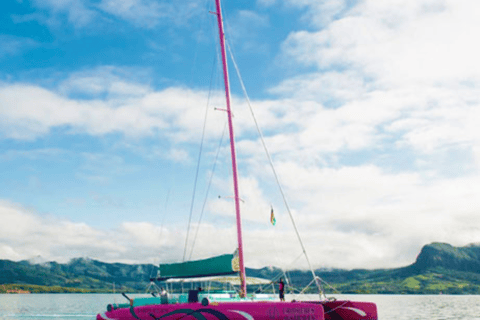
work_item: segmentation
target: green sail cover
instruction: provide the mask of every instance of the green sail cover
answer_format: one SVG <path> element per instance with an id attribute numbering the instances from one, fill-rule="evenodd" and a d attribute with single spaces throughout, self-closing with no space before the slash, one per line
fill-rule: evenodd
<path id="1" fill-rule="evenodd" d="M 202 277 L 233 274 L 239 271 L 238 256 L 231 254 L 227 254 L 219 256 L 201 260 L 178 263 L 160 265 L 160 281 L 172 278 L 181 278 Z"/>

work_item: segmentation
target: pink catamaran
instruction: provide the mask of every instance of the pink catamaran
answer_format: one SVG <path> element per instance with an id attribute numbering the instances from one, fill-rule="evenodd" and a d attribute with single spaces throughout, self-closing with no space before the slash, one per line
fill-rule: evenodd
<path id="1" fill-rule="evenodd" d="M 246 277 L 243 253 L 242 229 L 240 211 L 240 200 L 238 188 L 237 168 L 231 107 L 230 106 L 230 94 L 224 31 L 221 11 L 220 0 L 215 0 L 218 26 L 222 61 L 230 141 L 237 229 L 238 250 L 233 254 L 224 255 L 208 259 L 164 265 L 160 265 L 158 281 L 176 281 L 176 279 L 189 279 L 193 281 L 216 281 L 234 283 L 238 283 L 240 289 L 236 291 L 215 292 L 196 290 L 191 290 L 186 294 L 173 295 L 163 291 L 158 296 L 129 299 L 129 303 L 121 304 L 109 304 L 106 311 L 98 314 L 96 320 L 155 320 L 159 319 L 172 320 L 226 320 L 230 319 L 267 320 L 281 319 L 286 320 L 378 320 L 377 309 L 375 303 L 328 299 L 322 299 L 311 301 L 283 301 L 272 295 L 251 293 L 247 294 L 247 283 L 260 284 L 271 281 Z M 314 280 L 318 281 L 312 269 Z M 232 278 L 231 274 L 238 274 Z"/>

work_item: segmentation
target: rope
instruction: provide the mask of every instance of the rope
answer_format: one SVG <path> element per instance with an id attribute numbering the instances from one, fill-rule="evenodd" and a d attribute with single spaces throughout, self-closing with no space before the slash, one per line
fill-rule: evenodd
<path id="1" fill-rule="evenodd" d="M 195 198 L 196 192 L 197 182 L 198 178 L 199 170 L 203 148 L 204 139 L 206 124 L 208 109 L 208 104 L 207 102 L 207 107 L 205 113 L 205 117 L 203 127 L 201 140 L 198 158 L 197 161 L 197 165 L 194 183 L 192 198 L 191 202 L 189 218 L 188 222 L 187 231 L 184 250 L 183 259 L 185 262 L 185 258 L 187 249 L 189 234 L 192 216 Z"/>
<path id="2" fill-rule="evenodd" d="M 196 71 L 198 54 L 199 52 L 199 45 L 200 41 L 197 40 L 195 43 L 196 45 L 193 51 L 194 53 L 193 64 L 191 69 L 190 80 L 190 86 L 193 82 L 194 74 Z M 201 21 L 199 30 L 201 34 L 206 28 L 205 27 L 206 21 L 211 21 L 211 19 L 209 19 L 204 18 L 199 20 Z M 200 7 L 205 8 L 206 8 L 206 12 L 209 12 L 208 8 L 211 6 L 211 1 L 207 0 L 203 0 L 203 5 Z M 214 39 L 214 37 L 211 38 Z"/>
<path id="3" fill-rule="evenodd" d="M 218 158 L 220 152 L 227 126 L 226 127 L 227 124 L 225 123 L 223 131 L 217 151 L 217 153 L 214 162 L 211 175 L 210 174 L 210 179 L 207 188 L 206 193 L 201 212 L 200 216 L 193 241 L 191 250 L 189 258 L 189 260 L 191 259 L 199 229 L 201 223 L 209 192 L 213 178 L 214 173 L 215 171 Z"/>
<path id="4" fill-rule="evenodd" d="M 281 272 L 278 273 L 271 279 L 273 283 L 274 282 L 284 275 L 285 273 L 282 268 Z M 303 253 L 303 252 L 299 254 L 296 259 L 295 259 L 285 268 L 288 268 L 296 262 L 296 261 L 302 257 Z M 262 290 L 268 286 L 266 285 L 262 286 L 261 285 L 261 290 Z"/>
<path id="5" fill-rule="evenodd" d="M 254 113 L 243 81 L 238 67 L 235 60 L 232 52 L 230 48 L 227 43 L 227 46 L 241 86 L 251 114 L 253 118 L 255 125 L 263 146 L 265 152 L 268 159 L 279 190 L 283 199 L 284 204 L 286 208 L 290 218 L 296 234 L 301 246 L 303 253 L 304 254 L 313 277 L 318 288 L 319 289 L 320 299 L 322 299 L 322 295 L 325 299 L 326 298 L 320 283 L 316 281 L 317 277 L 313 269 L 304 245 L 298 230 L 295 222 L 282 187 L 277 174 L 274 166 L 273 161 L 267 148 L 264 139 L 263 134 L 259 126 Z"/>
<path id="6" fill-rule="evenodd" d="M 334 287 L 324 280 L 322 278 L 318 277 L 318 279 L 324 283 L 329 287 L 335 291 L 336 293 L 341 294 L 341 292 L 339 291 Z"/>
<path id="7" fill-rule="evenodd" d="M 163 237 L 163 228 L 166 216 L 167 216 L 167 210 L 170 194 L 171 189 L 169 189 L 167 193 L 167 194 L 164 207 L 164 212 L 161 223 L 160 227 L 160 231 L 159 238 L 162 239 Z M 150 277 L 148 278 L 152 278 L 152 275 L 154 266 L 152 266 L 150 273 Z M 154 264 L 156 260 L 157 259 L 154 259 Z M 157 269 L 157 275 L 159 271 Z"/>
<path id="8" fill-rule="evenodd" d="M 204 123 L 203 127 L 200 147 L 199 154 L 197 162 L 197 165 L 193 191 L 191 203 L 188 223 L 184 251 L 183 257 L 183 261 L 185 261 L 186 254 L 191 223 L 195 198 L 197 183 L 202 152 L 205 133 L 208 109 L 212 88 L 212 81 L 215 68 L 216 55 L 214 55 L 214 62 L 212 68 L 212 73 L 210 79 L 210 88 L 206 106 Z M 195 60 L 194 64 L 196 64 L 197 51 L 195 51 Z M 204 0 L 204 7 L 207 3 L 207 0 Z M 192 80 L 193 78 L 193 67 L 192 69 Z M 203 30 L 203 24 L 201 28 Z M 214 28 L 209 28 L 212 29 Z"/>
<path id="9" fill-rule="evenodd" d="M 187 232 L 185 243 L 184 253 L 183 257 L 183 261 L 185 261 L 186 252 L 187 250 L 188 240 L 191 222 L 196 191 L 198 177 L 202 153 L 205 134 L 208 111 L 209 107 L 212 88 L 213 76 L 215 69 L 216 55 L 214 55 L 214 59 L 212 69 L 212 73 L 210 79 L 210 87 L 206 105 L 205 116 L 203 125 L 202 134 L 199 153 L 197 163 L 196 173 L 195 176 L 193 193 L 191 203 Z"/>

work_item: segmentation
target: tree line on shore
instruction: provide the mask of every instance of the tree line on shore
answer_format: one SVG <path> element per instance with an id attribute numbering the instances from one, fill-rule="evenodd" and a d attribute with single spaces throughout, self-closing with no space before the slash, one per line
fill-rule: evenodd
<path id="1" fill-rule="evenodd" d="M 335 269 L 331 270 L 316 270 L 316 274 L 323 280 L 325 292 L 329 294 L 341 293 L 380 294 L 480 294 L 480 246 L 474 244 L 463 247 L 456 247 L 443 243 L 433 243 L 423 247 L 415 262 L 411 265 L 401 268 L 368 270 L 364 269 L 350 270 Z M 117 263 L 108 263 L 85 258 L 76 258 L 65 264 L 50 262 L 37 264 L 26 261 L 17 262 L 6 260 L 0 260 L 0 293 L 84 293 L 145 292 L 151 278 L 156 272 L 156 266 L 147 264 L 134 265 Z M 287 278 L 290 292 L 297 292 L 313 280 L 311 273 L 303 270 L 293 270 L 285 271 L 270 267 L 259 269 L 246 269 L 249 276 L 271 279 L 276 279 L 280 276 Z M 272 291 L 271 287 L 266 286 L 264 292 Z M 315 288 L 311 288 L 305 292 L 312 294 Z"/>

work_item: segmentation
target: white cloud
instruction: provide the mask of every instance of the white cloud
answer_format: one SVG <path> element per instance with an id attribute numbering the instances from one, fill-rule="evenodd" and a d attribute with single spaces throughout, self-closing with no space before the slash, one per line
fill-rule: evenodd
<path id="1" fill-rule="evenodd" d="M 87 257 L 108 262 L 141 263 L 151 262 L 156 264 L 163 262 L 182 261 L 185 237 L 185 227 L 168 226 L 160 227 L 147 222 L 136 221 L 124 222 L 117 228 L 100 230 L 84 223 L 72 222 L 68 220 L 42 216 L 35 212 L 17 205 L 2 200 L 0 204 L 0 214 L 3 222 L 0 228 L 0 237 L 2 244 L 0 248 L 0 254 L 3 259 L 21 260 L 41 257 L 43 261 L 54 261 L 65 262 L 74 257 Z M 203 258 L 226 253 L 232 253 L 236 247 L 235 227 L 221 228 L 204 222 L 201 227 L 196 240 L 195 248 L 192 259 Z M 260 257 L 256 253 L 249 265 L 259 266 L 257 261 Z M 191 242 L 186 253 L 190 256 Z M 256 251 L 253 246 L 248 251 L 253 253 Z"/>
<path id="2" fill-rule="evenodd" d="M 333 104 L 340 105 L 348 101 L 360 98 L 367 92 L 368 88 L 364 82 L 364 80 L 360 75 L 350 71 L 343 72 L 331 71 L 332 72 L 305 74 L 286 80 L 270 90 L 271 93 L 284 97 L 290 97 L 304 101 L 312 100 L 326 104 Z"/>
<path id="3" fill-rule="evenodd" d="M 443 241 L 458 245 L 478 241 L 479 228 L 477 219 L 480 201 L 476 195 L 480 180 L 478 176 L 425 180 L 420 173 L 388 173 L 373 165 L 354 167 L 322 168 L 292 162 L 276 164 L 288 198 L 293 201 L 293 215 L 314 267 L 372 268 L 405 266 L 413 262 L 423 244 L 435 241 Z M 116 229 L 100 230 L 81 223 L 51 217 L 43 217 L 31 210 L 3 201 L 0 206 L 0 215 L 5 223 L 0 226 L 2 256 L 15 260 L 41 256 L 45 259 L 64 261 L 76 256 L 86 256 L 106 261 L 137 262 L 181 261 L 186 227 L 170 226 L 161 227 L 141 220 L 124 222 Z M 258 165 L 255 172 L 245 173 L 255 175 L 240 180 L 242 195 L 245 201 L 242 205 L 247 266 L 254 267 L 274 265 L 292 268 L 305 267 L 305 260 L 294 261 L 302 254 L 287 214 L 273 188 L 265 190 L 258 181 L 266 178 L 268 169 Z M 196 259 L 233 251 L 236 245 L 232 200 L 223 198 L 216 200 L 209 210 L 220 210 L 228 224 L 219 222 L 218 216 L 207 216 L 200 228 L 192 258 Z M 276 228 L 269 225 L 270 202 L 274 205 L 277 221 Z M 230 181 L 217 181 L 217 185 L 229 196 Z M 194 238 L 192 232 L 187 253 L 188 255 Z"/>
<path id="4" fill-rule="evenodd" d="M 474 1 L 444 1 L 444 5 L 434 10 L 427 9 L 432 6 L 432 1 L 415 1 L 405 0 L 385 3 L 381 1 L 371 0 L 361 3 L 342 18 L 332 22 L 326 29 L 316 32 L 299 31 L 291 34 L 284 45 L 285 52 L 295 58 L 297 62 L 314 64 L 322 68 L 341 66 L 361 70 L 369 76 L 377 77 L 380 83 L 384 82 L 397 84 L 406 81 L 426 81 L 465 80 L 478 77 L 478 67 L 474 62 L 479 53 L 480 47 L 474 40 L 473 30 L 477 30 L 480 26 L 475 14 L 478 4 Z"/>
<path id="5" fill-rule="evenodd" d="M 130 97 L 140 97 L 148 94 L 151 90 L 148 85 L 142 84 L 137 79 L 145 77 L 145 73 L 140 70 L 130 70 L 127 68 L 121 68 L 110 66 L 102 66 L 94 69 L 77 72 L 70 74 L 68 78 L 61 82 L 58 87 L 58 91 L 67 96 L 85 96 L 89 98 L 105 97 L 109 99 L 127 99 Z"/>
<path id="6" fill-rule="evenodd" d="M 37 161 L 40 159 L 50 159 L 53 157 L 58 158 L 65 155 L 66 151 L 61 149 L 53 148 L 43 148 L 45 149 L 25 150 L 9 150 L 2 154 L 0 154 L 0 159 L 10 161 L 20 159 L 27 159 Z"/>
<path id="7" fill-rule="evenodd" d="M 169 231 L 145 222 L 125 222 L 117 229 L 102 230 L 91 227 L 84 223 L 55 218 L 51 216 L 43 216 L 29 209 L 2 200 L 0 204 L 0 214 L 3 222 L 0 228 L 2 245 L 0 251 L 2 258 L 17 260 L 22 260 L 41 256 L 43 260 L 49 261 L 53 260 L 63 262 L 76 257 L 88 257 L 111 262 L 134 262 L 138 263 L 153 262 L 153 258 L 162 248 L 168 251 L 169 247 L 179 239 L 175 235 L 175 231 Z M 172 259 L 167 253 L 163 258 Z"/>
<path id="8" fill-rule="evenodd" d="M 290 163 L 277 163 L 277 168 L 289 199 L 294 199 L 294 214 L 301 235 L 315 264 L 334 267 L 340 265 L 345 268 L 364 267 L 395 267 L 412 263 L 423 245 L 435 241 L 444 241 L 458 246 L 477 241 L 480 228 L 474 217 L 480 208 L 480 202 L 476 196 L 480 179 L 479 175 L 452 179 L 438 179 L 427 181 L 418 173 L 387 173 L 374 166 L 344 167 L 337 169 L 312 167 L 306 167 L 292 162 Z M 290 223 L 287 215 L 279 210 L 277 217 L 277 227 Z M 283 241 L 294 241 L 295 237 L 291 235 Z M 288 256 L 294 255 L 293 250 Z"/>
<path id="9" fill-rule="evenodd" d="M 89 2 L 84 0 L 80 1 L 72 0 L 34 0 L 35 5 L 39 8 L 51 10 L 52 16 L 47 18 L 40 16 L 34 16 L 50 26 L 57 26 L 61 23 L 58 19 L 59 15 L 65 14 L 68 22 L 73 25 L 80 28 L 88 26 L 93 20 L 97 18 L 97 12 L 88 6 Z"/>
<path id="10" fill-rule="evenodd" d="M 270 6 L 275 4 L 278 1 L 276 0 L 258 0 L 257 2 L 262 5 L 266 6 Z"/>
<path id="11" fill-rule="evenodd" d="M 18 236 L 22 238 L 27 236 L 33 228 L 38 225 L 38 218 L 34 216 L 30 216 L 27 211 L 20 207 L 7 203 L 9 202 L 2 201 L 0 204 L 2 208 L 2 218 L 5 222 L 1 224 L 1 230 L 2 238 L 8 238 L 14 236 Z M 12 226 L 17 226 L 13 229 Z"/>
<path id="12" fill-rule="evenodd" d="M 0 42 L 2 45 L 0 49 L 0 58 L 17 55 L 21 51 L 29 49 L 38 45 L 38 43 L 32 39 L 17 37 L 9 35 L 0 35 Z"/>
<path id="13" fill-rule="evenodd" d="M 147 222 L 123 222 L 120 227 L 125 233 L 128 236 L 134 241 L 140 243 L 144 243 L 145 246 L 151 248 L 156 248 L 160 245 L 164 245 L 169 242 L 170 236 L 169 231 L 153 225 Z"/>
<path id="14" fill-rule="evenodd" d="M 166 1 L 140 0 L 103 0 L 99 1 L 87 0 L 75 1 L 77 0 L 33 0 L 37 8 L 49 10 L 49 16 L 45 17 L 41 15 L 30 15 L 26 18 L 16 17 L 17 21 L 32 19 L 37 19 L 50 26 L 58 28 L 62 25 L 64 19 L 76 28 L 90 28 L 93 23 L 98 27 L 100 23 L 107 21 L 111 22 L 111 17 L 127 21 L 141 28 L 152 28 L 161 23 L 172 22 L 176 24 L 184 23 L 196 15 L 199 0 L 190 0 L 179 3 L 173 3 Z"/>
<path id="15" fill-rule="evenodd" d="M 479 143 L 478 130 L 474 130 L 473 123 L 480 120 L 479 108 L 480 100 L 478 88 L 480 82 L 477 57 L 480 53 L 480 46 L 471 31 L 480 29 L 479 22 L 475 15 L 478 4 L 474 1 L 415 1 L 405 0 L 390 2 L 372 0 L 361 2 L 320 31 L 300 31 L 290 34 L 283 45 L 283 54 L 297 63 L 317 68 L 320 72 L 285 80 L 271 91 L 286 97 L 293 97 L 298 100 L 316 100 L 333 111 L 321 110 L 316 118 L 308 117 L 305 122 L 305 147 L 321 149 L 322 143 L 329 151 L 337 151 L 344 147 L 352 150 L 385 147 L 384 141 L 394 142 L 398 149 L 412 148 L 421 153 L 431 153 L 442 148 L 466 148 L 473 150 Z M 320 132 L 325 132 L 329 137 L 322 137 Z M 333 144 L 323 144 L 330 140 Z"/>
<path id="16" fill-rule="evenodd" d="M 475 161 L 477 165 L 477 167 L 480 167 L 480 146 L 478 145 L 476 145 L 473 149 L 473 153 Z"/>
<path id="17" fill-rule="evenodd" d="M 283 45 L 283 56 L 312 70 L 307 74 L 284 80 L 270 92 L 281 98 L 252 102 L 289 199 L 293 202 L 294 216 L 315 266 L 346 267 L 396 267 L 412 264 L 422 245 L 434 241 L 443 241 L 458 245 L 478 241 L 480 132 L 477 128 L 480 118 L 479 69 L 477 61 L 479 46 L 472 32 L 480 27 L 475 14 L 479 5 L 473 1 L 430 1 L 396 0 L 391 2 L 367 0 L 348 10 L 341 1 L 321 2 L 318 6 L 312 1 L 300 1 L 297 6 L 314 8 L 309 18 L 321 20 L 321 30 L 293 32 Z M 46 135 L 54 128 L 66 128 L 65 132 L 99 136 L 114 133 L 137 139 L 152 136 L 166 139 L 176 145 L 158 151 L 163 157 L 186 161 L 190 155 L 183 143 L 200 140 L 204 109 L 198 107 L 199 101 L 206 101 L 207 93 L 180 87 L 173 87 L 157 91 L 111 66 L 74 74 L 56 89 L 48 89 L 28 84 L 3 84 L 0 88 L 0 108 L 3 136 L 16 139 L 38 138 Z M 17 236 L 31 231 L 31 225 L 46 225 L 46 220 L 27 210 L 4 202 L 2 212 L 14 223 L 20 220 L 27 222 L 20 229 L 6 230 L 7 241 L 0 250 L 12 258 L 40 255 L 60 258 L 59 249 L 50 238 L 58 225 L 75 235 L 66 245 L 77 252 L 114 261 L 147 259 L 154 252 L 161 252 L 161 259 L 170 261 L 181 258 L 185 236 L 182 227 L 165 229 L 140 221 L 125 222 L 118 230 L 99 231 L 86 225 L 57 220 L 43 233 L 34 233 L 32 237 L 45 247 L 20 243 Z M 270 170 L 259 160 L 262 149 L 255 137 L 248 112 L 241 109 L 245 104 L 233 96 L 239 158 L 252 166 L 243 166 L 241 184 L 245 222 L 253 228 L 244 230 L 248 266 L 287 265 L 301 253 L 284 209 L 279 208 L 276 192 L 266 181 Z M 219 223 L 203 222 L 196 247 L 206 246 L 201 255 L 231 252 L 235 245 L 234 228 L 223 228 L 223 222 L 232 220 L 232 200 L 223 198 L 209 205 Z M 218 112 L 209 114 L 219 130 L 207 136 L 219 138 L 224 121 L 224 113 Z M 277 216 L 277 227 L 267 230 L 270 201 L 274 204 Z M 231 195 L 230 183 L 219 177 L 215 186 L 226 197 Z M 98 163 L 122 165 L 115 157 L 100 158 Z M 280 240 L 279 251 L 270 252 L 272 239 Z M 213 97 L 213 105 L 223 106 L 222 96 Z M 318 8 L 327 5 L 331 6 L 325 17 Z M 406 165 L 400 166 L 396 161 L 403 156 L 407 157 Z M 97 246 L 87 242 L 89 237 L 96 240 Z M 3 156 L 14 158 L 16 154 L 8 152 Z M 168 242 L 158 235 L 168 233 Z M 140 245 L 152 238 L 148 246 Z M 116 238 L 120 233 L 127 241 Z"/>
<path id="18" fill-rule="evenodd" d="M 4 259 L 11 260 L 15 261 L 22 260 L 22 256 L 17 252 L 16 253 L 15 249 L 10 246 L 2 244 L 1 246 L 0 244 L 0 254 L 3 260 Z"/>
<path id="19" fill-rule="evenodd" d="M 198 101 L 206 101 L 206 93 L 179 88 L 169 88 L 159 92 L 151 92 L 145 88 L 135 89 L 139 86 L 123 82 L 119 83 L 128 89 L 117 92 L 118 86 L 102 85 L 95 88 L 81 88 L 95 93 L 103 91 L 108 92 L 109 97 L 105 99 L 81 99 L 77 100 L 68 98 L 53 91 L 29 84 L 18 84 L 4 85 L 0 87 L 0 110 L 3 125 L 2 136 L 17 139 L 31 139 L 48 134 L 51 129 L 57 127 L 63 127 L 72 133 L 86 133 L 92 135 L 102 135 L 112 133 L 120 133 L 130 137 L 137 137 L 150 136 L 162 130 L 163 134 L 176 141 L 188 141 L 193 138 L 200 136 L 203 125 L 203 108 L 198 108 Z M 221 114 L 211 112 L 210 121 L 218 121 Z M 214 106 L 219 100 L 212 99 Z M 84 80 L 74 80 L 78 83 Z M 214 136 L 220 133 L 210 133 Z"/>
<path id="20" fill-rule="evenodd" d="M 98 250 L 121 250 L 121 247 L 104 235 L 99 231 L 92 228 L 83 223 L 75 223 L 65 220 L 59 220 L 52 217 L 42 217 L 28 209 L 22 207 L 2 200 L 0 203 L 0 214 L 3 222 L 1 227 L 1 238 L 4 245 L 4 253 L 15 260 L 22 259 L 27 259 L 41 255 L 43 258 L 65 261 L 73 257 L 69 253 L 69 248 L 72 248 L 72 252 L 76 252 L 75 248 L 82 247 L 85 255 Z M 59 251 L 59 255 L 52 254 L 55 251 Z"/>
<path id="21" fill-rule="evenodd" d="M 237 14 L 226 22 L 226 33 L 228 34 L 229 40 L 235 42 L 235 47 L 240 46 L 246 51 L 253 50 L 258 54 L 265 49 L 265 43 L 261 43 L 255 39 L 255 35 L 261 32 L 261 30 L 269 26 L 270 22 L 267 15 L 263 15 L 251 10 L 240 10 Z"/>
<path id="22" fill-rule="evenodd" d="M 239 192 L 241 195 L 241 206 L 240 210 L 242 215 L 242 220 L 250 222 L 265 223 L 269 221 L 270 204 L 266 200 L 258 181 L 252 177 L 241 177 L 239 180 Z M 224 192 L 218 196 L 221 197 L 210 203 L 208 209 L 214 214 L 226 217 L 235 218 L 235 211 L 233 193 L 233 187 L 231 181 L 221 180 L 217 179 L 214 182 L 219 190 Z"/>
<path id="23" fill-rule="evenodd" d="M 159 19 L 167 17 L 173 14 L 171 11 L 171 6 L 161 2 L 138 0 L 123 0 L 119 1 L 113 0 L 103 0 L 99 5 L 100 10 L 113 15 L 125 20 L 130 21 L 137 25 L 149 27 L 152 27 L 157 24 Z"/>
<path id="24" fill-rule="evenodd" d="M 302 19 L 310 23 L 315 26 L 322 26 L 328 23 L 347 8 L 347 4 L 345 0 L 258 0 L 259 4 L 265 6 L 270 6 L 282 3 L 289 8 L 295 8 L 304 9 L 305 11 Z"/>

